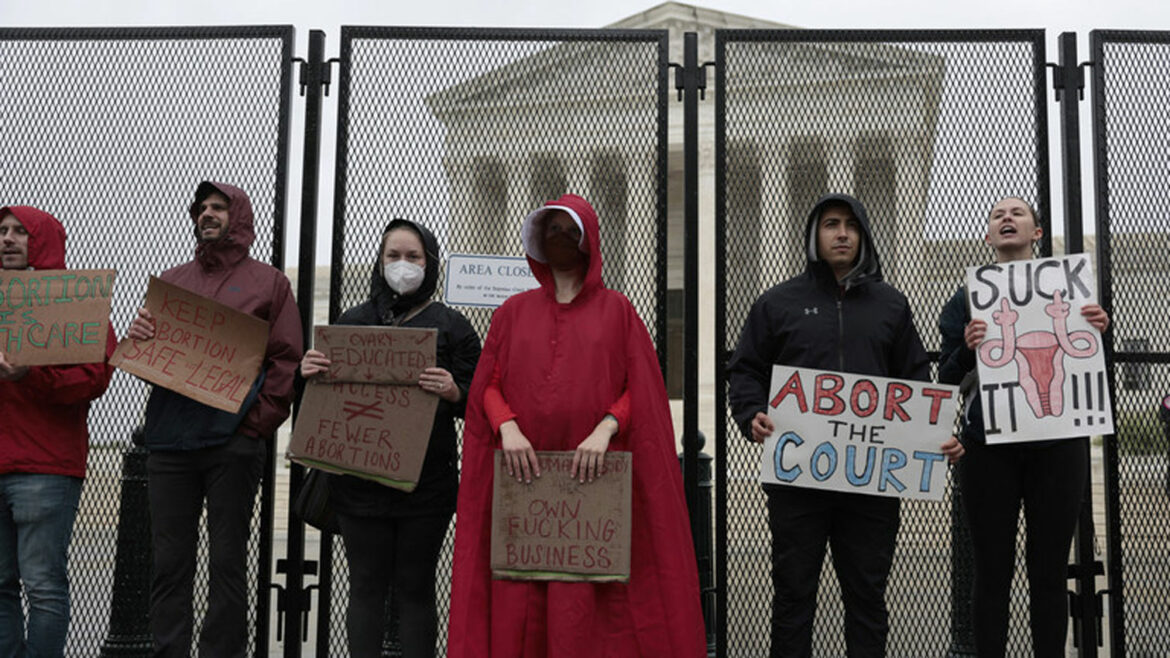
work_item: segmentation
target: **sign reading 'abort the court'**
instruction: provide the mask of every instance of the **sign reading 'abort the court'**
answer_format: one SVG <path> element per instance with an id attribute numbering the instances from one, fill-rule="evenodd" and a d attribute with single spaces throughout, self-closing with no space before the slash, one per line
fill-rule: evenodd
<path id="1" fill-rule="evenodd" d="M 765 442 L 760 467 L 760 482 L 894 497 L 940 500 L 944 495 L 947 468 L 941 446 L 949 437 L 955 412 L 956 387 L 922 382 L 824 371 L 776 365 L 773 369 L 768 415 L 777 429 Z"/>

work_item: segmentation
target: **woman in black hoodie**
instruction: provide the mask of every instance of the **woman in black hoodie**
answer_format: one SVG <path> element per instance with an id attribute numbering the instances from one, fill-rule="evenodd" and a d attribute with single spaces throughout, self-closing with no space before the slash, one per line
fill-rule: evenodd
<path id="1" fill-rule="evenodd" d="M 437 628 L 434 583 L 439 554 L 456 505 L 458 481 L 455 417 L 462 417 L 481 346 L 479 337 L 464 315 L 431 299 L 437 287 L 439 269 L 438 242 L 428 228 L 404 219 L 393 219 L 383 233 L 371 278 L 369 300 L 341 314 L 335 324 L 437 328 L 436 366 L 424 370 L 418 380 L 419 387 L 440 397 L 418 485 L 410 494 L 353 476 L 330 476 L 330 501 L 338 516 L 350 570 L 350 596 L 347 625 L 350 656 L 379 656 L 386 618 L 385 607 L 388 590 L 393 589 L 404 657 L 434 656 Z M 307 378 L 329 369 L 329 361 L 322 352 L 310 349 L 302 359 L 301 374 Z"/>

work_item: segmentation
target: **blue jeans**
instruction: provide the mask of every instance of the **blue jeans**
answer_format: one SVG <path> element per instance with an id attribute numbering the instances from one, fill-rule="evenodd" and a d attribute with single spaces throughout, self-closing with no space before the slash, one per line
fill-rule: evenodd
<path id="1" fill-rule="evenodd" d="M 82 488 L 82 479 L 56 474 L 0 474 L 0 656 L 36 658 L 62 656 L 68 631 L 70 612 L 67 553 Z M 22 585 L 28 606 L 27 635 L 21 600 Z"/>

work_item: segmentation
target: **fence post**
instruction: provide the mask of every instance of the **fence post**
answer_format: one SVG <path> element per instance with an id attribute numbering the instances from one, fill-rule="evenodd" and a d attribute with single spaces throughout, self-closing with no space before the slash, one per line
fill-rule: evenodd
<path id="1" fill-rule="evenodd" d="M 1053 72 L 1053 84 L 1060 107 L 1065 246 L 1065 254 L 1083 253 L 1083 231 L 1082 209 L 1080 121 L 1079 104 L 1083 96 L 1084 73 L 1077 61 L 1076 33 L 1066 32 L 1059 35 L 1059 61 Z M 1081 656 L 1092 658 L 1097 656 L 1102 637 L 1100 625 L 1102 620 L 1101 598 L 1096 588 L 1096 576 L 1104 573 L 1103 562 L 1096 560 L 1092 500 L 1091 463 L 1091 445 L 1087 438 L 1081 440 L 1087 453 L 1086 466 L 1089 470 L 1075 538 L 1075 563 L 1069 566 L 1069 577 L 1075 580 L 1075 592 L 1070 592 L 1070 612 L 1073 621 L 1074 643 Z"/>
<path id="2" fill-rule="evenodd" d="M 149 627 L 149 617 L 152 555 L 150 518 L 148 508 L 146 461 L 148 450 L 137 442 L 141 429 L 135 430 L 136 440 L 123 454 L 122 473 L 113 587 L 108 634 L 102 644 L 99 655 L 103 658 L 149 656 L 152 650 L 152 639 Z"/>

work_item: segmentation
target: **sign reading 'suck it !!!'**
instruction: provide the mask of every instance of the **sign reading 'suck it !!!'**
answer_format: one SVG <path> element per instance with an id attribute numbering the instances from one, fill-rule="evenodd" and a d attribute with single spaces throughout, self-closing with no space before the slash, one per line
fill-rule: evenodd
<path id="1" fill-rule="evenodd" d="M 944 493 L 947 469 L 941 446 L 949 437 L 956 410 L 957 388 L 925 382 L 840 373 L 776 365 L 773 369 L 768 415 L 776 429 L 765 442 L 760 467 L 760 482 L 894 497 L 940 500 Z"/>
<path id="2" fill-rule="evenodd" d="M 574 451 L 540 451 L 536 453 L 542 475 L 527 485 L 508 475 L 503 451 L 496 450 L 493 485 L 491 548 L 491 571 L 496 579 L 563 581 L 627 582 L 630 571 L 631 506 L 632 496 L 632 456 L 630 452 L 614 451 L 605 453 L 601 474 L 591 482 L 582 483 L 570 477 Z"/>
<path id="3" fill-rule="evenodd" d="M 986 441 L 990 444 L 1077 437 L 1092 434 L 1111 434 L 1114 430 L 1109 391 L 1100 334 L 1080 315 L 1084 305 L 1097 303 L 1096 282 L 1091 262 L 1085 254 L 993 264 L 966 269 L 971 318 L 986 321 L 988 330 L 976 353 Z"/>
<path id="4" fill-rule="evenodd" d="M 0 270 L 0 350 L 9 362 L 19 366 L 95 363 L 105 360 L 112 292 L 115 270 Z"/>
<path id="5" fill-rule="evenodd" d="M 155 321 L 155 334 L 152 339 L 141 341 L 126 338 L 121 341 L 110 360 L 111 364 L 127 372 L 212 407 L 234 413 L 239 411 L 260 371 L 268 340 L 268 323 L 260 319 L 151 276 L 144 303 Z"/>

